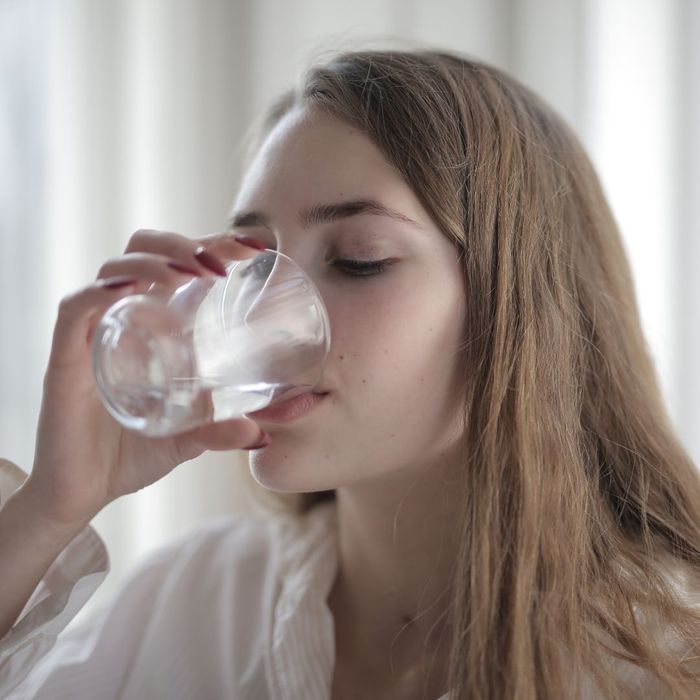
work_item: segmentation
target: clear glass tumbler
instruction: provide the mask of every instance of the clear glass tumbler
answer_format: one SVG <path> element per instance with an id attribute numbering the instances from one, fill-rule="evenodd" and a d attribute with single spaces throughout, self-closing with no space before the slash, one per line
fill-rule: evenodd
<path id="1" fill-rule="evenodd" d="M 108 411 L 124 426 L 151 436 L 171 435 L 205 424 L 243 415 L 309 391 L 319 382 L 330 349 L 330 327 L 327 312 L 319 291 L 302 269 L 287 255 L 268 249 L 251 258 L 227 262 L 227 277 L 196 277 L 178 287 L 154 284 L 146 293 L 124 297 L 108 309 L 95 330 L 92 348 L 93 369 L 99 393 Z"/>

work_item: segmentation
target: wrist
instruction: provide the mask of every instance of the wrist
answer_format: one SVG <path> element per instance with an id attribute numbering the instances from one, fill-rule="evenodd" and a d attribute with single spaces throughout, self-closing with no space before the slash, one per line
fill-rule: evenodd
<path id="1" fill-rule="evenodd" d="M 62 522 L 48 516 L 39 503 L 28 478 L 7 500 L 2 509 L 7 524 L 15 528 L 15 532 L 21 531 L 32 538 L 39 546 L 54 549 L 65 546 L 83 529 L 89 524 L 91 518 L 78 519 Z"/>

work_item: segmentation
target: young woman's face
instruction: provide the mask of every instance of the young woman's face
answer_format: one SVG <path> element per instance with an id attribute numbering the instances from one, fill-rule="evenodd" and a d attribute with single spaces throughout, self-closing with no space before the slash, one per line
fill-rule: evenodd
<path id="1" fill-rule="evenodd" d="M 331 324 L 331 349 L 318 391 L 329 392 L 310 412 L 288 423 L 259 422 L 272 435 L 272 444 L 250 454 L 252 472 L 259 484 L 276 491 L 320 491 L 363 482 L 383 482 L 433 469 L 461 433 L 457 352 L 463 324 L 465 293 L 455 248 L 430 219 L 415 195 L 370 139 L 356 128 L 309 108 L 288 113 L 263 143 L 245 177 L 233 209 L 233 215 L 255 212 L 265 217 L 263 226 L 250 217 L 234 229 L 290 256 L 311 276 L 324 298 Z M 302 221 L 301 213 L 315 206 L 359 201 L 373 201 L 398 215 L 394 218 L 371 209 L 332 220 Z M 387 261 L 384 271 L 356 270 L 343 266 L 341 260 Z"/>

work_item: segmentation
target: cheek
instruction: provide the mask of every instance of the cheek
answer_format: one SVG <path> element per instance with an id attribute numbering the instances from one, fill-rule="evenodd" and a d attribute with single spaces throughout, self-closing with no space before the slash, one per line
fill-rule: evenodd
<path id="1" fill-rule="evenodd" d="M 251 469 L 256 480 L 269 489 L 287 491 L 310 491 L 334 488 L 405 467 L 423 468 L 442 458 L 443 450 L 452 443 L 459 427 L 455 402 L 449 397 L 454 388 L 455 351 L 459 342 L 463 299 L 444 281 L 439 285 L 424 282 L 402 285 L 403 289 L 374 287 L 361 301 L 359 292 L 330 297 L 329 312 L 332 328 L 332 345 L 327 370 L 327 379 L 337 392 L 316 417 L 287 431 L 279 430 L 270 447 L 250 453 Z"/>
<path id="2" fill-rule="evenodd" d="M 454 375 L 455 352 L 460 338 L 461 296 L 444 284 L 431 286 L 426 284 L 409 284 L 381 289 L 378 284 L 362 303 L 356 298 L 335 307 L 333 320 L 334 328 L 332 357 L 342 385 L 352 399 L 359 418 L 371 412 L 375 421 L 377 409 L 387 418 L 398 414 L 404 424 L 410 421 L 406 408 L 429 405 L 434 412 L 450 391 Z"/>

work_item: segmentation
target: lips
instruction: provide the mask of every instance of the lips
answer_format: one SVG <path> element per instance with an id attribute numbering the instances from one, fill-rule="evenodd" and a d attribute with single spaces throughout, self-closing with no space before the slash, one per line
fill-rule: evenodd
<path id="1" fill-rule="evenodd" d="M 300 418 L 308 413 L 316 406 L 324 400 L 324 398 L 329 392 L 320 393 L 314 392 L 306 392 L 290 399 L 245 415 L 256 421 L 264 422 L 266 421 L 279 423 L 291 421 Z"/>

